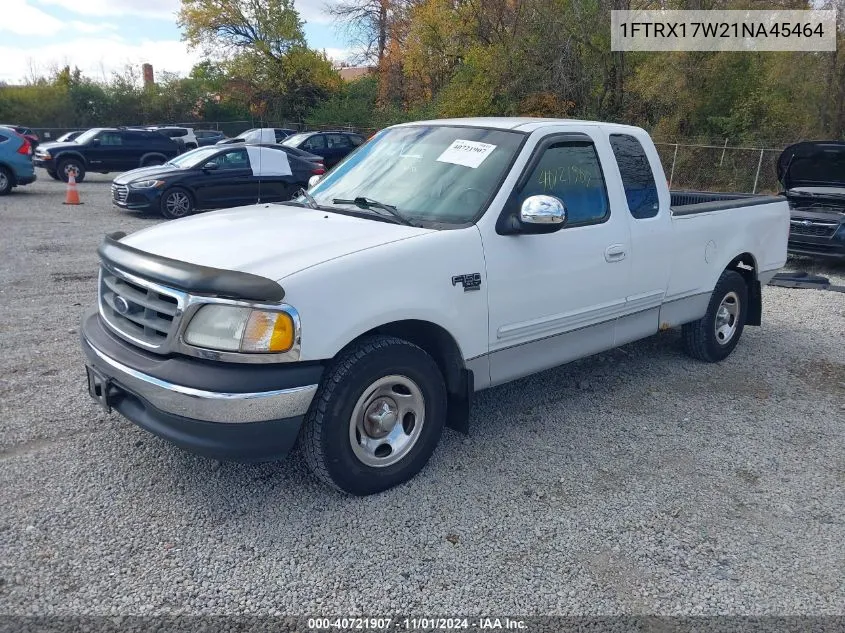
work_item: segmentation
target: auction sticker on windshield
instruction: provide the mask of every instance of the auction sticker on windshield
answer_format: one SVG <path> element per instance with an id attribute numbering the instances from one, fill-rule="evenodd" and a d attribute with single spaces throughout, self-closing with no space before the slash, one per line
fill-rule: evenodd
<path id="1" fill-rule="evenodd" d="M 460 139 L 456 139 L 436 160 L 440 162 L 445 162 L 470 167 L 476 169 L 497 146 L 492 144 Z"/>

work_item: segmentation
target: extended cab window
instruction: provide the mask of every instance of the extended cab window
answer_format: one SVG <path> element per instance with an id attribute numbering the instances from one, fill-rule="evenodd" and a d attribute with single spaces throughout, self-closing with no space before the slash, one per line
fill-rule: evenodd
<path id="1" fill-rule="evenodd" d="M 649 161 L 641 144 L 634 136 L 623 134 L 611 134 L 610 143 L 618 165 L 622 180 L 629 210 L 632 216 L 637 219 L 644 219 L 655 217 L 659 211 L 659 202 L 657 188 Z"/>
<path id="2" fill-rule="evenodd" d="M 533 169 L 517 200 L 519 206 L 528 197 L 536 195 L 552 195 L 563 201 L 567 212 L 567 226 L 575 226 L 602 222 L 609 216 L 609 204 L 606 188 L 598 157 L 593 143 L 566 141 L 554 144 L 545 149 L 539 161 Z"/>

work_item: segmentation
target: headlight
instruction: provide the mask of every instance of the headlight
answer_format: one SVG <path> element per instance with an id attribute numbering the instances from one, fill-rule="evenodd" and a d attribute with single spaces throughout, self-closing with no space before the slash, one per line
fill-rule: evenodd
<path id="1" fill-rule="evenodd" d="M 36 150 L 36 155 L 40 158 L 47 159 L 51 159 L 51 156 L 49 152 L 45 150 Z"/>
<path id="2" fill-rule="evenodd" d="M 295 340 L 295 326 L 292 316 L 286 312 L 262 310 L 228 305 L 208 304 L 199 309 L 187 327 L 184 338 L 185 342 L 194 346 L 223 351 L 242 352 L 286 352 L 293 347 Z"/>
<path id="3" fill-rule="evenodd" d="M 150 188 L 159 187 L 164 184 L 162 180 L 145 180 L 141 181 L 137 181 L 129 183 L 129 187 L 136 189 L 146 189 Z"/>

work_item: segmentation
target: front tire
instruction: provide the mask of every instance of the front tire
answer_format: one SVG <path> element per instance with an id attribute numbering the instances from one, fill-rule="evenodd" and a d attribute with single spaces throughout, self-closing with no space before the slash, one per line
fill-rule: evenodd
<path id="1" fill-rule="evenodd" d="M 47 173 L 49 177 L 55 180 L 60 181 L 60 179 L 58 173 L 54 170 L 47 170 Z"/>
<path id="2" fill-rule="evenodd" d="M 726 270 L 721 275 L 712 294 L 707 312 L 703 318 L 696 322 L 685 324 L 682 329 L 683 340 L 685 351 L 694 358 L 707 362 L 718 362 L 729 356 L 739 342 L 747 318 L 748 290 L 745 280 L 741 274 L 732 270 Z"/>
<path id="3" fill-rule="evenodd" d="M 6 195 L 10 193 L 13 187 L 13 177 L 9 170 L 4 167 L 0 167 L 0 196 Z"/>
<path id="4" fill-rule="evenodd" d="M 188 191 L 179 187 L 175 187 L 165 191 L 162 195 L 160 205 L 161 214 L 167 219 L 177 219 L 189 216 L 193 212 L 194 208 L 192 197 Z"/>
<path id="5" fill-rule="evenodd" d="M 57 167 L 58 175 L 61 181 L 68 182 L 70 172 L 76 170 L 75 182 L 80 183 L 84 180 L 86 172 L 82 163 L 78 160 L 74 158 L 68 158 L 60 161 Z"/>
<path id="6" fill-rule="evenodd" d="M 307 465 L 321 481 L 342 491 L 356 495 L 367 495 L 380 492 L 411 479 L 426 465 L 439 441 L 446 420 L 447 401 L 444 380 L 434 360 L 422 349 L 405 340 L 388 336 L 374 336 L 362 339 L 343 352 L 326 373 L 304 422 L 300 443 Z"/>

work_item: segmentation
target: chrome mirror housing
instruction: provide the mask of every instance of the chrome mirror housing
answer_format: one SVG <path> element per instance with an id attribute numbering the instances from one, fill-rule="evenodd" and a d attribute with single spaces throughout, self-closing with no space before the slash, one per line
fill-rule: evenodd
<path id="1" fill-rule="evenodd" d="M 520 221 L 525 224 L 557 224 L 559 225 L 564 223 L 566 219 L 566 209 L 564 203 L 558 198 L 554 196 L 544 195 L 534 195 L 525 199 L 521 206 L 520 213 Z"/>
<path id="2" fill-rule="evenodd" d="M 320 175 L 314 175 L 309 178 L 308 182 L 308 186 L 309 188 L 314 186 L 320 181 L 321 177 Z"/>

